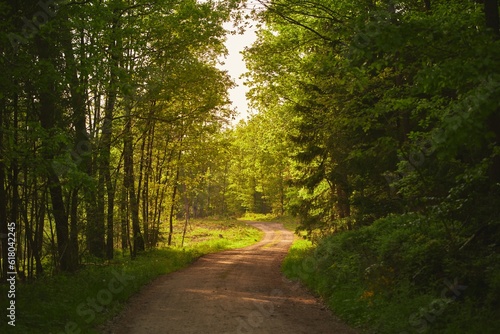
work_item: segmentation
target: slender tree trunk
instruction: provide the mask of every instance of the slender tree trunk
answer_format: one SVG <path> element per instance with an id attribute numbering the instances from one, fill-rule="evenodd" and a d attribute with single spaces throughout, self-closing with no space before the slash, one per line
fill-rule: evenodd
<path id="1" fill-rule="evenodd" d="M 146 240 L 146 244 L 150 247 L 152 246 L 150 238 L 150 228 L 153 228 L 154 220 L 151 220 L 151 208 L 149 204 L 150 200 L 149 193 L 150 195 L 150 180 L 152 180 L 153 168 L 153 152 L 154 144 L 155 128 L 155 124 L 156 123 L 152 122 L 148 139 L 147 152 L 146 168 L 145 172 L 144 187 L 142 191 L 143 195 L 143 200 L 144 232 Z"/>
<path id="2" fill-rule="evenodd" d="M 175 207 L 175 200 L 177 192 L 177 188 L 178 188 L 177 184 L 179 172 L 177 171 L 175 180 L 175 184 L 174 184 L 171 198 L 171 202 L 169 218 L 169 228 L 168 245 L 171 246 L 172 242 L 173 232 L 174 234 L 173 219 Z"/>
<path id="3" fill-rule="evenodd" d="M 113 213 L 114 207 L 115 191 L 112 180 L 110 168 L 111 142 L 113 127 L 113 117 L 117 94 L 117 70 L 119 62 L 117 54 L 112 56 L 112 66 L 110 74 L 111 77 L 109 86 L 108 95 L 106 103 L 104 119 L 101 138 L 102 145 L 100 153 L 100 172 L 103 174 L 106 185 L 107 197 L 108 198 L 107 209 L 106 250 L 106 255 L 108 259 L 112 259 L 114 246 L 113 243 L 113 221 L 114 217 Z"/>
<path id="4" fill-rule="evenodd" d="M 167 186 L 161 185 L 157 188 L 155 202 L 155 211 L 153 223 L 153 245 L 157 245 L 159 241 L 159 233 L 161 225 L 161 219 L 163 211 L 162 209 L 165 197 L 165 193 L 166 187 Z"/>
<path id="5" fill-rule="evenodd" d="M 280 216 L 283 216 L 285 213 L 285 196 L 284 177 L 284 173 L 282 168 L 280 166 L 280 172 L 279 187 L 280 187 L 279 191 L 280 211 Z"/>
<path id="6" fill-rule="evenodd" d="M 189 220 L 189 205 L 187 193 L 187 188 L 185 184 L 184 187 L 184 203 L 185 217 L 185 221 L 182 238 L 181 247 L 183 247 L 188 224 Z"/>
<path id="7" fill-rule="evenodd" d="M 114 212 L 115 194 L 115 190 L 113 186 L 109 169 L 108 170 L 105 179 L 106 179 L 107 197 L 107 210 L 106 233 L 106 255 L 107 259 L 112 259 L 114 256 Z"/>
<path id="8" fill-rule="evenodd" d="M 34 246 L 34 250 L 36 265 L 36 273 L 37 277 L 43 276 L 44 272 L 41 260 L 41 254 L 43 250 L 44 227 L 45 219 L 46 198 L 45 194 L 47 190 L 44 188 L 40 197 L 38 214 L 35 218 L 36 226 L 35 225 Z M 36 191 L 36 186 L 35 188 L 35 192 L 34 196 L 37 196 Z"/>
<path id="9" fill-rule="evenodd" d="M 227 185 L 227 181 L 229 169 L 228 163 L 225 164 L 225 165 L 223 181 L 222 201 L 222 215 L 225 216 L 227 215 L 227 206 L 226 199 Z"/>
<path id="10" fill-rule="evenodd" d="M 128 247 L 129 243 L 128 242 L 128 213 L 127 206 L 128 208 L 127 199 L 127 189 L 123 185 L 120 197 L 120 209 L 121 231 L 121 247 L 123 252 L 125 252 Z"/>
<path id="11" fill-rule="evenodd" d="M 140 160 L 139 169 L 139 179 L 137 193 L 137 198 L 142 200 L 142 212 L 145 246 L 150 247 L 151 246 L 150 237 L 150 217 L 149 194 L 149 182 L 151 178 L 152 170 L 152 154 L 154 143 L 154 137 L 155 123 L 153 119 L 155 102 L 152 103 L 149 109 L 148 118 L 146 122 L 146 126 L 145 133 L 142 139 Z"/>
<path id="12" fill-rule="evenodd" d="M 22 215 L 24 218 L 25 222 L 26 244 L 26 251 L 28 263 L 27 270 L 27 278 L 30 279 L 34 277 L 34 268 L 33 264 L 34 254 L 33 248 L 34 244 L 33 239 L 33 221 L 28 218 L 28 214 L 27 213 L 24 209 Z"/>
<path id="13" fill-rule="evenodd" d="M 75 60 L 72 42 L 72 34 L 69 28 L 63 27 L 61 37 L 66 63 L 66 73 L 70 87 L 70 91 L 71 95 L 70 100 L 73 113 L 72 119 L 75 129 L 75 133 L 74 144 L 72 152 L 72 158 L 77 167 L 82 173 L 86 173 L 91 176 L 90 161 L 92 147 L 88 135 L 86 127 L 86 106 L 85 83 L 78 77 L 78 67 L 82 64 L 77 64 Z M 69 249 L 74 262 L 78 263 L 78 219 L 79 191 L 82 185 L 77 185 L 72 191 L 70 203 L 70 228 Z M 87 204 L 93 200 L 90 196 L 89 192 L 85 192 L 87 199 Z M 96 222 L 90 216 L 89 218 L 89 226 Z M 90 247 L 91 253 L 95 253 L 94 247 Z"/>
<path id="14" fill-rule="evenodd" d="M 171 199 L 171 203 L 169 219 L 169 228 L 168 245 L 171 246 L 172 242 L 172 238 L 174 230 L 173 225 L 173 219 L 175 207 L 175 201 L 178 187 L 178 183 L 180 174 L 180 161 L 182 153 L 182 149 L 179 149 L 176 172 Z M 180 142 L 182 146 L 182 137 L 180 141 Z"/>
<path id="15" fill-rule="evenodd" d="M 78 226 L 78 215 L 79 193 L 78 189 L 73 189 L 71 194 L 70 217 L 70 229 L 69 233 L 70 237 L 70 244 L 69 242 L 70 253 L 72 257 L 72 261 L 76 264 L 80 263 L 79 262 L 78 253 L 78 235 L 79 231 Z"/>
<path id="16" fill-rule="evenodd" d="M 99 164 L 100 185 L 101 189 L 106 189 L 107 198 L 106 221 L 106 257 L 112 260 L 114 251 L 114 213 L 115 191 L 111 175 L 111 144 L 113 128 L 113 122 L 114 112 L 118 91 L 118 71 L 121 64 L 122 52 L 122 40 L 117 34 L 118 19 L 114 19 L 112 26 L 112 38 L 110 52 L 110 79 L 107 91 L 107 97 L 104 112 L 104 118 L 102 128 L 101 141 L 101 145 L 99 153 Z M 104 199 L 102 199 L 103 210 L 102 212 L 104 220 Z M 102 196 L 105 196 L 103 191 Z"/>
<path id="17" fill-rule="evenodd" d="M 102 166 L 100 162 L 98 162 L 97 181 L 96 193 L 94 213 L 96 215 L 88 222 L 92 225 L 87 226 L 88 236 L 88 245 L 90 254 L 99 258 L 104 258 L 105 244 L 105 182 L 104 171 L 102 170 Z"/>
<path id="18" fill-rule="evenodd" d="M 135 258 L 138 252 L 145 250 L 144 240 L 140 230 L 139 209 L 135 191 L 134 178 L 133 148 L 132 142 L 131 115 L 130 106 L 125 106 L 126 114 L 126 122 L 124 130 L 124 158 L 125 186 L 128 190 L 129 198 L 130 210 L 132 218 L 132 235 L 133 241 L 132 252 L 132 257 Z"/>
<path id="19" fill-rule="evenodd" d="M 156 178 L 156 182 L 158 186 L 156 193 L 155 202 L 155 219 L 153 220 L 154 228 L 154 242 L 155 246 L 159 241 L 159 233 L 161 225 L 162 220 L 163 208 L 163 204 L 165 200 L 166 196 L 165 194 L 167 189 L 166 180 L 162 180 L 164 173 L 163 174 L 164 167 L 169 165 L 172 159 L 173 153 L 169 149 L 170 137 L 167 137 L 165 144 L 165 148 L 163 153 L 163 157 L 157 163 L 155 172 Z"/>
<path id="20" fill-rule="evenodd" d="M 149 185 L 150 169 L 149 154 L 148 152 L 150 148 L 152 134 L 150 121 L 148 119 L 145 133 L 142 139 L 140 159 L 139 168 L 139 176 L 137 193 L 137 197 L 140 203 L 141 202 L 144 236 L 145 245 L 149 248 L 149 200 L 148 196 L 149 192 Z"/>
<path id="21" fill-rule="evenodd" d="M 147 224 L 148 226 L 147 219 L 148 219 L 147 214 L 147 199 L 145 193 L 145 189 L 147 186 L 147 176 L 144 172 L 146 162 L 145 154 L 147 138 L 149 134 L 148 130 L 145 131 L 147 132 L 143 135 L 142 140 L 140 156 L 139 169 L 139 175 L 137 193 L 137 197 L 139 204 L 141 204 L 142 199 L 142 205 L 139 205 L 142 209 L 142 217 L 144 236 L 145 245 L 147 248 L 148 242 L 148 229 Z M 142 184 L 144 179 L 144 185 Z"/>
<path id="22" fill-rule="evenodd" d="M 29 244 L 30 256 L 34 258 L 35 262 L 35 267 L 36 277 L 41 277 L 43 274 L 43 268 L 40 255 L 41 249 L 37 243 L 37 237 L 39 220 L 36 214 L 32 214 L 28 219 L 28 213 L 25 209 L 23 213 L 26 221 L 29 219 L 29 225 L 27 222 L 26 227 L 27 240 Z M 34 276 L 32 267 L 29 273 L 28 278 L 32 278 Z M 45 212 L 41 206 L 40 211 Z M 32 195 L 36 196 L 36 192 Z M 44 205 L 43 201 L 41 205 Z M 38 203 L 35 201 L 36 205 Z"/>

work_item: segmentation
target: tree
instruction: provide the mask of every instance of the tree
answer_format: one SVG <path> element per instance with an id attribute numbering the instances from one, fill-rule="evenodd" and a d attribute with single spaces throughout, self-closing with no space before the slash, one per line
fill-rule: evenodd
<path id="1" fill-rule="evenodd" d="M 184 1 L 179 3 L 111 0 L 60 3 L 2 1 L 0 5 L 2 32 L 0 41 L 2 80 L 0 124 L 0 197 L 5 199 L 1 204 L 0 213 L 5 220 L 12 219 L 18 224 L 18 273 L 31 278 L 46 272 L 41 260 L 49 257 L 54 268 L 67 271 L 75 270 L 80 262 L 92 258 L 112 258 L 116 240 L 122 239 L 122 246 L 133 244 L 130 248 L 133 256 L 146 247 L 155 247 L 161 237 L 162 223 L 168 215 L 166 195 L 174 189 L 173 173 L 180 165 L 173 157 L 187 147 L 178 145 L 177 138 L 184 138 L 191 145 L 201 147 L 194 136 L 218 130 L 231 113 L 227 108 L 227 89 L 231 84 L 227 76 L 215 68 L 217 57 L 225 52 L 223 41 L 225 31 L 222 25 L 239 5 L 239 1 L 213 2 Z M 7 254 L 2 250 L 2 268 L 7 268 Z M 13 50 L 15 57 L 6 57 Z"/>
<path id="2" fill-rule="evenodd" d="M 495 55 L 498 48 L 485 29 L 473 30 L 485 12 L 487 25 L 496 35 L 495 18 L 498 4 L 486 3 L 484 8 L 468 1 L 451 4 L 410 1 L 384 1 L 375 3 L 318 1 L 260 1 L 265 10 L 256 13 L 266 24 L 257 43 L 246 52 L 251 71 L 252 97 L 259 109 L 267 113 L 280 112 L 285 120 L 293 124 L 288 137 L 298 148 L 295 158 L 301 177 L 297 185 L 304 187 L 303 199 L 295 205 L 307 228 L 351 228 L 368 224 L 390 212 L 423 211 L 430 206 L 429 199 L 445 198 L 454 186 L 456 174 L 443 175 L 445 170 L 456 169 L 477 170 L 483 161 L 489 161 L 491 175 L 495 174 L 497 157 L 488 133 L 496 134 L 494 96 L 496 90 Z M 453 71 L 460 64 L 466 64 L 461 72 Z M 494 74 L 486 78 L 485 73 Z"/>

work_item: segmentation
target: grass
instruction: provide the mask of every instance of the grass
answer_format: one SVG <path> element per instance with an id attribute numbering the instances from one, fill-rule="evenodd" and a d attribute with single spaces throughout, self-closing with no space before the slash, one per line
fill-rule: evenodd
<path id="1" fill-rule="evenodd" d="M 300 239 L 296 239 L 289 251 L 282 265 L 282 270 L 285 276 L 293 280 L 299 280 L 304 284 L 315 294 L 321 297 L 333 312 L 343 320 L 354 327 L 366 327 L 366 323 L 370 323 L 370 318 L 375 318 L 382 315 L 384 310 L 375 310 L 379 306 L 378 301 L 374 303 L 374 298 L 369 294 L 365 294 L 362 285 L 353 276 L 351 281 L 347 280 L 341 284 L 337 285 L 333 283 L 327 272 L 320 270 L 320 260 L 315 253 L 315 246 L 308 240 Z M 395 329 L 387 331 L 387 329 L 380 331 L 375 330 L 372 332 L 385 333 L 401 333 Z M 402 305 L 395 305 L 398 309 Z M 395 312 L 391 314 L 400 314 L 400 312 Z M 375 329 L 373 325 L 371 329 Z"/>
<path id="2" fill-rule="evenodd" d="M 187 228 L 187 232 L 183 244 L 184 248 L 193 248 L 202 253 L 212 253 L 216 251 L 232 248 L 238 248 L 247 246 L 259 240 L 262 236 L 262 232 L 256 229 L 249 227 L 245 223 L 230 219 L 224 220 L 215 220 L 216 224 L 214 226 L 214 220 L 196 220 L 189 223 Z M 182 247 L 182 231 L 184 227 L 184 222 L 179 222 L 174 225 L 174 231 L 180 231 L 172 236 L 172 245 L 175 247 Z M 159 246 L 167 246 L 165 242 Z M 164 232 L 165 236 L 168 233 Z"/>
<path id="3" fill-rule="evenodd" d="M 30 283 L 16 283 L 16 327 L 8 326 L 4 320 L 6 316 L 6 307 L 4 301 L 7 291 L 6 286 L 0 286 L 3 313 L 0 325 L 0 333 L 94 333 L 97 326 L 119 313 L 128 299 L 156 277 L 186 267 L 202 255 L 219 251 L 247 246 L 261 239 L 262 232 L 241 222 L 229 220 L 225 221 L 196 221 L 189 225 L 183 249 L 180 247 L 181 239 L 180 233 L 175 234 L 173 247 L 147 251 L 143 253 L 135 260 L 120 255 L 114 261 L 99 264 L 87 265 L 74 274 L 62 274 L 44 278 Z M 178 224 L 176 231 L 182 231 Z"/>
<path id="4" fill-rule="evenodd" d="M 375 225 L 369 229 L 347 232 L 332 236 L 314 245 L 309 241 L 297 238 L 291 247 L 289 252 L 282 265 L 282 269 L 287 278 L 299 280 L 316 294 L 322 297 L 331 310 L 345 322 L 365 333 L 394 333 L 398 334 L 423 333 L 449 334 L 462 333 L 500 333 L 500 319 L 498 315 L 498 302 L 489 307 L 486 300 L 478 300 L 472 286 L 450 289 L 450 284 L 455 284 L 454 276 L 461 285 L 460 275 L 451 275 L 448 281 L 441 279 L 432 280 L 433 284 L 418 284 L 403 277 L 404 269 L 401 264 L 393 266 L 401 273 L 395 274 L 388 265 L 391 259 L 388 255 L 378 266 L 370 265 L 377 252 L 388 248 L 387 243 L 393 244 L 401 234 L 401 223 L 391 232 L 387 223 L 382 226 L 386 234 L 391 233 L 391 238 L 380 241 L 384 236 L 379 226 Z M 417 248 L 417 243 L 413 238 L 408 251 L 403 252 L 400 245 L 398 254 L 407 256 L 415 254 L 421 255 L 423 251 Z M 392 247 L 387 254 L 396 254 Z"/>
<path id="5" fill-rule="evenodd" d="M 266 214 L 250 213 L 246 213 L 238 220 L 245 221 L 252 221 L 267 222 L 271 222 L 282 223 L 285 228 L 291 231 L 295 231 L 299 225 L 297 217 L 287 216 L 280 216 L 273 214 Z"/>

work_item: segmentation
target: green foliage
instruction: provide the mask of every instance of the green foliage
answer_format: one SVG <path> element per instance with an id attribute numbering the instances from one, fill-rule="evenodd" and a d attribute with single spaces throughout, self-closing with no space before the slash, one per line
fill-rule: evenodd
<path id="1" fill-rule="evenodd" d="M 228 172 L 229 207 L 231 212 L 237 214 L 250 213 L 284 215 L 288 210 L 290 200 L 294 197 L 295 193 L 289 182 L 292 178 L 292 169 L 289 165 L 290 161 L 290 152 L 292 148 L 286 140 L 286 128 L 282 127 L 281 120 L 269 115 L 257 115 L 247 122 L 240 122 L 228 135 L 231 139 L 231 145 L 228 152 L 231 156 Z"/>
<path id="2" fill-rule="evenodd" d="M 301 279 L 328 302 L 334 312 L 354 325 L 365 327 L 383 333 L 406 331 L 412 333 L 427 330 L 433 333 L 479 333 L 483 331 L 493 333 L 500 328 L 499 320 L 491 315 L 497 310 L 498 284 L 498 256 L 492 251 L 485 259 L 469 258 L 467 250 L 454 248 L 452 243 L 442 237 L 446 232 L 445 226 L 429 222 L 421 214 L 392 215 L 359 230 L 340 233 L 324 238 L 316 248 L 306 241 L 299 241 L 294 244 L 283 265 L 284 272 L 288 277 Z M 477 287 L 475 273 L 486 278 L 481 290 Z"/>
<path id="3" fill-rule="evenodd" d="M 327 230 L 366 225 L 392 211 L 417 210 L 445 195 L 462 169 L 476 166 L 483 159 L 493 160 L 489 119 L 498 109 L 498 53 L 500 49 L 497 40 L 478 26 L 484 14 L 480 5 L 465 1 L 432 3 L 430 9 L 411 1 L 393 2 L 383 1 L 372 4 L 323 1 L 308 5 L 297 2 L 275 1 L 261 14 L 266 23 L 259 40 L 245 53 L 250 69 L 251 96 L 255 104 L 265 114 L 279 114 L 290 123 L 287 136 L 296 147 L 294 157 L 298 174 L 295 179 L 298 186 L 308 189 L 309 193 L 301 192 L 298 200 L 294 200 L 292 210 L 302 217 L 304 228 L 311 230 L 323 226 Z"/>
<path id="4" fill-rule="evenodd" d="M 483 23 L 488 16 L 482 3 L 467 1 L 338 1 L 323 0 L 305 3 L 300 1 L 272 1 L 259 15 L 266 23 L 253 47 L 246 51 L 252 100 L 264 115 L 271 114 L 288 121 L 287 138 L 294 148 L 292 173 L 296 194 L 289 203 L 292 212 L 301 218 L 300 228 L 317 247 L 305 248 L 300 244 L 292 250 L 284 271 L 305 281 L 329 301 L 335 312 L 357 325 L 366 325 L 380 333 L 411 332 L 495 332 L 500 328 L 496 317 L 491 317 L 498 309 L 498 267 L 500 161 L 498 156 L 500 139 L 500 106 L 498 101 L 500 76 L 498 26 L 489 31 Z M 450 303 L 450 294 L 441 295 L 445 280 L 456 281 L 468 288 Z M 300 261 L 315 262 L 314 270 L 308 270 Z"/>
<path id="5" fill-rule="evenodd" d="M 228 90 L 233 84 L 228 74 L 217 68 L 219 57 L 227 52 L 224 45 L 226 31 L 223 25 L 240 7 L 240 0 L 219 2 L 190 0 L 181 2 L 132 0 L 90 1 L 69 4 L 1 1 L 0 70 L 1 75 L 0 128 L 1 175 L 9 175 L 0 184 L 1 201 L 0 221 L 16 221 L 19 227 L 19 273 L 30 278 L 61 270 L 74 271 L 83 261 L 97 257 L 112 258 L 119 239 L 123 249 L 140 244 L 143 238 L 146 248 L 154 248 L 159 242 L 159 232 L 169 218 L 185 212 L 194 216 L 228 215 L 224 199 L 224 186 L 223 142 L 219 135 L 234 113 L 229 107 Z"/>

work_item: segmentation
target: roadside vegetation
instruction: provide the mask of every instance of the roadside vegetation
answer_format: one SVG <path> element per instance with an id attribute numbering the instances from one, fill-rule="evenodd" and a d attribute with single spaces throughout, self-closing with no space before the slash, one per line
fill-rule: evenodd
<path id="1" fill-rule="evenodd" d="M 277 175 L 283 175 L 284 197 L 270 195 L 266 182 L 259 183 L 260 197 L 267 200 L 261 207 L 279 208 L 275 203 L 284 203 L 285 212 L 296 215 L 300 221 L 299 229 L 308 241 L 297 241 L 284 265 L 285 272 L 302 280 L 324 298 L 333 311 L 351 324 L 373 333 L 500 333 L 500 118 L 500 25 L 498 1 L 442 0 L 417 1 L 413 0 L 349 1 L 257 0 L 263 7 L 256 14 L 264 23 L 253 46 L 245 51 L 251 101 L 260 112 L 238 131 L 254 131 L 254 138 L 261 138 L 258 145 L 249 139 L 250 151 L 264 175 L 269 161 L 280 161 Z"/>
<path id="2" fill-rule="evenodd" d="M 251 245 L 262 238 L 262 232 L 244 223 L 233 220 L 215 220 L 207 219 L 193 221 L 189 224 L 185 238 L 185 247 L 181 247 L 181 239 L 176 237 L 173 247 L 162 247 L 141 253 L 134 261 L 129 254 L 117 255 L 111 262 L 95 259 L 93 264 L 90 258 L 84 267 L 75 273 L 61 274 L 36 280 L 31 283 L 18 284 L 16 298 L 18 313 L 15 327 L 9 326 L 3 321 L 1 322 L 0 333 L 97 333 L 95 327 L 118 314 L 130 297 L 158 276 L 172 272 L 187 266 L 204 254 Z M 4 296 L 6 286 L 0 286 L 0 293 Z M 184 226 L 180 221 L 176 226 L 179 230 Z"/>
<path id="3" fill-rule="evenodd" d="M 351 325 L 359 328 L 367 333 L 498 333 L 500 326 L 498 299 L 500 291 L 498 264 L 499 258 L 485 254 L 484 258 L 477 258 L 466 248 L 450 251 L 450 245 L 442 239 L 443 228 L 436 228 L 414 213 L 401 216 L 390 216 L 367 227 L 331 235 L 318 239 L 316 243 L 301 238 L 296 240 L 283 264 L 283 271 L 288 278 L 300 280 L 315 293 L 321 297 L 334 313 Z"/>

